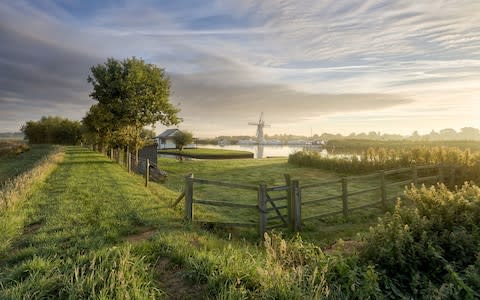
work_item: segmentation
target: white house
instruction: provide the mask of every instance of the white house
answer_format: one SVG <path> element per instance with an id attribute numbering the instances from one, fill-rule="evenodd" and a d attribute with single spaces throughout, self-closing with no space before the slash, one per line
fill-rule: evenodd
<path id="1" fill-rule="evenodd" d="M 157 149 L 174 149 L 176 148 L 175 135 L 176 133 L 181 131 L 178 129 L 167 129 L 159 135 L 155 137 L 155 138 L 157 142 Z M 186 148 L 196 148 L 196 144 L 190 144 L 183 147 Z"/>

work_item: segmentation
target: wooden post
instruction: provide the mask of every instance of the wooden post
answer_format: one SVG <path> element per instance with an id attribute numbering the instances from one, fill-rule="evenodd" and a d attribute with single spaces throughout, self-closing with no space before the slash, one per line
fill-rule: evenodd
<path id="1" fill-rule="evenodd" d="M 299 182 L 298 180 L 293 180 L 292 183 L 293 204 L 294 226 L 294 231 L 296 232 L 301 230 L 301 191 L 300 187 Z"/>
<path id="2" fill-rule="evenodd" d="M 445 179 L 444 170 L 444 166 L 443 164 L 439 164 L 438 169 L 438 179 L 439 177 L 438 182 L 440 183 L 444 183 Z"/>
<path id="3" fill-rule="evenodd" d="M 113 148 L 110 148 L 110 158 L 113 162 L 114 157 L 114 153 L 113 155 L 114 151 Z"/>
<path id="4" fill-rule="evenodd" d="M 292 182 L 289 174 L 284 174 L 285 179 L 285 183 L 287 187 L 286 195 L 287 199 L 287 208 L 288 226 L 289 230 L 294 231 L 295 229 L 295 222 L 294 207 L 293 203 L 294 203 Z"/>
<path id="5" fill-rule="evenodd" d="M 415 165 L 413 166 L 412 167 L 412 182 L 416 187 L 418 184 L 418 169 L 416 165 Z"/>
<path id="6" fill-rule="evenodd" d="M 450 188 L 453 188 L 455 186 L 456 174 L 456 169 L 455 165 L 452 164 L 450 167 L 449 185 Z"/>
<path id="7" fill-rule="evenodd" d="M 341 181 L 342 185 L 342 196 L 343 212 L 344 218 L 347 219 L 348 217 L 348 186 L 347 179 L 346 177 L 342 177 Z"/>
<path id="8" fill-rule="evenodd" d="M 146 159 L 145 172 L 145 187 L 148 187 L 149 177 L 150 173 L 149 168 L 150 166 L 149 159 Z"/>
<path id="9" fill-rule="evenodd" d="M 129 174 L 131 171 L 131 153 L 129 152 L 127 152 L 127 168 Z"/>
<path id="10" fill-rule="evenodd" d="M 385 177 L 385 173 L 383 170 L 380 172 L 381 186 L 381 199 L 383 211 L 386 211 L 387 209 L 387 193 Z"/>
<path id="11" fill-rule="evenodd" d="M 263 238 L 266 231 L 267 224 L 266 197 L 266 185 L 264 184 L 260 184 L 258 190 L 257 202 L 259 213 L 259 226 L 258 228 L 260 236 Z"/>
<path id="12" fill-rule="evenodd" d="M 190 174 L 185 177 L 185 186 L 184 190 L 185 196 L 185 212 L 184 210 L 185 216 L 185 220 L 189 222 L 193 220 L 193 181 L 194 175 Z"/>

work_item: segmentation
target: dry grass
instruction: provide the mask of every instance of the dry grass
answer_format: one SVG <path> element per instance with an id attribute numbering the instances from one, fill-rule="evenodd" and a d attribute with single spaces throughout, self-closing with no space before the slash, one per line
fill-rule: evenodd
<path id="1" fill-rule="evenodd" d="M 47 177 L 53 170 L 57 163 L 63 159 L 64 153 L 62 148 L 56 147 L 52 152 L 36 163 L 34 167 L 29 170 L 24 172 L 17 176 L 6 180 L 0 187 L 0 212 L 5 209 L 12 206 L 17 202 L 28 194 L 32 185 L 37 181 Z"/>

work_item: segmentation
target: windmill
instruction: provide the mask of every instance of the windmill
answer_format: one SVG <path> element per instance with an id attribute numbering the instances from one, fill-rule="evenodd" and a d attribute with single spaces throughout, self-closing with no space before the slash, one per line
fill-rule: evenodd
<path id="1" fill-rule="evenodd" d="M 260 115 L 259 121 L 257 123 L 251 122 L 248 123 L 248 125 L 253 125 L 257 126 L 257 133 L 256 131 L 257 143 L 260 144 L 264 144 L 265 142 L 263 130 L 264 127 L 270 127 L 270 125 L 264 123 L 266 122 L 263 119 L 263 111 Z"/>

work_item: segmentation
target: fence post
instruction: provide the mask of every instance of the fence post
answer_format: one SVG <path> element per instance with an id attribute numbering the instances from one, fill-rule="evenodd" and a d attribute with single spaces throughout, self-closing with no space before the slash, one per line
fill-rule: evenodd
<path id="1" fill-rule="evenodd" d="M 114 155 L 113 152 L 113 148 L 110 148 L 110 158 L 113 162 Z"/>
<path id="2" fill-rule="evenodd" d="M 415 165 L 413 166 L 412 167 L 412 182 L 416 187 L 418 184 L 418 169 L 416 165 Z"/>
<path id="3" fill-rule="evenodd" d="M 185 186 L 184 190 L 185 194 L 185 217 L 184 217 L 186 221 L 192 221 L 193 219 L 193 181 L 194 175 L 190 174 L 185 177 Z"/>
<path id="4" fill-rule="evenodd" d="M 289 230 L 294 231 L 294 217 L 293 208 L 292 185 L 291 178 L 289 174 L 284 174 L 285 180 L 285 184 L 287 187 L 286 193 L 287 203 L 287 210 L 288 226 Z"/>
<path id="5" fill-rule="evenodd" d="M 150 166 L 149 159 L 146 159 L 145 170 L 145 187 L 148 187 L 149 177 L 150 174 L 149 169 Z"/>
<path id="6" fill-rule="evenodd" d="M 380 172 L 381 186 L 381 199 L 383 211 L 386 211 L 387 209 L 387 194 L 385 177 L 385 173 L 383 170 Z"/>
<path id="7" fill-rule="evenodd" d="M 301 191 L 300 187 L 299 182 L 298 180 L 293 180 L 292 182 L 292 186 L 293 190 L 292 191 L 293 201 L 292 205 L 293 209 L 294 223 L 294 231 L 297 231 L 296 232 L 301 230 Z"/>
<path id="8" fill-rule="evenodd" d="M 450 167 L 449 185 L 452 189 L 455 185 L 456 175 L 456 169 L 455 165 L 452 164 Z"/>
<path id="9" fill-rule="evenodd" d="M 349 218 L 348 217 L 348 184 L 347 179 L 346 177 L 342 177 L 341 181 L 342 185 L 342 198 L 343 214 L 345 219 Z"/>
<path id="10" fill-rule="evenodd" d="M 438 179 L 439 177 L 438 182 L 440 183 L 444 183 L 445 179 L 444 171 L 444 167 L 443 163 L 441 164 L 439 164 L 438 169 Z"/>
<path id="11" fill-rule="evenodd" d="M 264 184 L 260 184 L 258 190 L 257 202 L 259 213 L 259 226 L 258 228 L 260 236 L 263 238 L 266 231 L 267 224 L 266 197 L 266 185 Z"/>
<path id="12" fill-rule="evenodd" d="M 131 171 L 131 153 L 129 152 L 127 152 L 127 168 L 129 174 Z"/>

